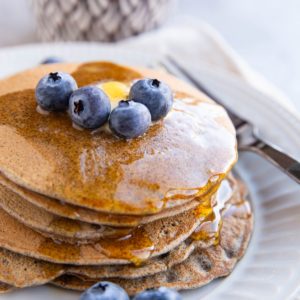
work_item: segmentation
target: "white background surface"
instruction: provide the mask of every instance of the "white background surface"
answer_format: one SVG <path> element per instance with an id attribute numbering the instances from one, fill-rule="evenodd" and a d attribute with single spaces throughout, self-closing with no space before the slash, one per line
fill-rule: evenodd
<path id="1" fill-rule="evenodd" d="M 189 15 L 198 19 L 202 19 L 212 24 L 245 59 L 253 67 L 285 92 L 297 106 L 300 110 L 300 19 L 299 15 L 300 9 L 300 0 L 191 0 L 178 0 L 177 15 Z M 34 18 L 29 8 L 30 0 L 1 0 L 0 5 L 0 46 L 20 44 L 37 41 Z"/>

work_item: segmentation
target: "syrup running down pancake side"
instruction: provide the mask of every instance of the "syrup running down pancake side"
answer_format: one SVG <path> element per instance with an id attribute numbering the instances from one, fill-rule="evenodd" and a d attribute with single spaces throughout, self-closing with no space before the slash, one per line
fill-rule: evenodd
<path id="1" fill-rule="evenodd" d="M 101 281 L 108 278 L 113 281 L 117 278 L 122 280 L 121 286 L 126 288 L 128 279 L 136 280 L 138 284 L 138 290 L 169 284 L 176 288 L 194 288 L 200 286 L 217 277 L 227 275 L 234 266 L 236 262 L 244 253 L 250 238 L 253 221 L 253 217 L 248 202 L 245 198 L 246 194 L 245 186 L 241 183 L 230 188 L 224 186 L 223 191 L 219 193 L 218 197 L 226 204 L 226 209 L 222 209 L 222 226 L 219 226 L 219 235 L 217 244 L 207 240 L 199 241 L 188 239 L 177 248 L 173 249 L 170 253 L 146 262 L 142 265 L 138 267 L 131 264 L 120 266 L 113 265 L 99 266 L 73 266 L 49 263 L 37 260 L 2 249 L 1 250 L 1 258 L 2 262 L 0 272 L 0 279 L 1 281 L 19 288 L 24 287 L 43 284 L 63 274 L 75 274 L 81 278 L 87 278 L 90 280 Z M 141 285 L 142 280 L 147 280 L 147 286 Z M 227 197 L 231 197 L 228 201 L 224 201 Z M 155 285 L 151 280 L 156 279 Z M 198 276 L 194 273 L 197 272 Z"/>
<path id="2" fill-rule="evenodd" d="M 143 137 L 127 141 L 121 140 L 104 130 L 94 132 L 75 130 L 66 113 L 52 113 L 44 115 L 37 113 L 34 92 L 37 74 L 43 75 L 49 72 L 50 67 L 42 67 L 22 73 L 14 77 L 0 82 L 0 153 L 0 168 L 2 173 L 12 181 L 33 191 L 77 205 L 104 212 L 120 214 L 139 215 L 152 214 L 173 206 L 179 205 L 202 195 L 212 193 L 230 170 L 237 158 L 235 131 L 224 109 L 204 97 L 189 92 L 194 90 L 178 88 L 178 81 L 169 75 L 148 71 L 139 71 L 109 63 L 98 62 L 81 65 L 60 65 L 60 70 L 64 71 L 71 70 L 79 86 L 113 80 L 130 85 L 135 79 L 151 76 L 166 81 L 174 91 L 175 99 L 173 109 L 165 119 L 154 124 Z M 17 81 L 25 81 L 28 89 L 17 90 L 16 86 L 11 86 Z M 8 94 L 3 94 L 4 87 Z"/>
<path id="3" fill-rule="evenodd" d="M 212 204 L 209 210 L 207 203 L 199 204 L 198 208 L 183 213 L 173 217 L 155 221 L 146 225 L 134 228 L 124 234 L 113 237 L 104 237 L 95 243 L 82 245 L 73 245 L 63 242 L 58 243 L 34 231 L 20 223 L 16 220 L 0 209 L 0 246 L 13 252 L 43 260 L 57 263 L 81 265 L 126 264 L 131 262 L 138 265 L 152 257 L 155 257 L 168 252 L 177 247 L 190 237 L 197 227 L 201 228 L 201 224 L 207 223 L 207 217 L 211 214 L 212 208 L 218 216 L 227 212 L 219 204 L 215 210 L 216 201 L 211 201 Z M 230 203 L 233 208 L 238 202 L 245 203 L 244 198 L 240 197 L 239 190 L 236 185 L 230 186 L 224 180 L 216 195 L 220 203 L 226 204 Z M 215 244 L 219 241 L 212 237 L 202 241 L 207 245 Z M 210 222 L 221 222 L 219 217 L 210 218 Z M 221 226 L 215 226 L 219 230 L 214 234 L 217 238 Z M 238 212 L 235 208 L 226 215 Z M 250 210 L 248 215 L 251 216 Z M 198 211 L 202 211 L 201 215 Z M 207 235 L 212 233 L 208 232 Z"/>

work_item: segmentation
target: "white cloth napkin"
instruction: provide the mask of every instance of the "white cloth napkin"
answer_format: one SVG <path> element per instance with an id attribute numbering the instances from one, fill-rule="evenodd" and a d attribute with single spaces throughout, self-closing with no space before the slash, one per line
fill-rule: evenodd
<path id="1" fill-rule="evenodd" d="M 177 26 L 175 21 L 159 30 L 148 33 L 141 36 L 130 38 L 129 40 L 118 42 L 119 46 L 132 47 L 137 50 L 140 49 L 148 53 L 155 53 L 159 56 L 161 54 L 171 54 L 179 59 L 192 62 L 193 65 L 203 63 L 211 65 L 214 68 L 219 68 L 228 71 L 234 76 L 238 76 L 246 81 L 262 92 L 272 96 L 274 100 L 279 102 L 283 105 L 290 108 L 294 107 L 291 101 L 281 91 L 255 71 L 237 54 L 219 34 L 216 30 L 206 23 L 184 18 L 179 21 Z"/>

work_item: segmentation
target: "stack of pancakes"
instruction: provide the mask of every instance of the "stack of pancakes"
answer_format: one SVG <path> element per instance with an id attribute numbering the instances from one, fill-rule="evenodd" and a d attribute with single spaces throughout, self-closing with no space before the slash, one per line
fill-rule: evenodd
<path id="1" fill-rule="evenodd" d="M 230 171 L 237 159 L 235 131 L 224 109 L 205 97 L 198 91 L 166 73 L 141 69 L 133 69 L 105 62 L 82 64 L 66 64 L 42 66 L 0 81 L 0 292 L 12 289 L 51 283 L 66 288 L 81 290 L 100 280 L 109 280 L 120 284 L 131 295 L 147 288 L 165 286 L 183 289 L 198 287 L 218 277 L 227 275 L 245 252 L 252 230 L 252 215 L 249 204 L 245 198 L 245 186 L 231 175 Z M 53 113 L 42 115 L 36 111 L 34 89 L 39 79 L 51 71 L 62 71 L 72 73 L 79 86 L 98 84 L 104 81 L 118 81 L 130 86 L 134 80 L 146 77 L 157 78 L 168 83 L 174 92 L 174 108 L 165 119 L 154 124 L 144 136 L 130 141 L 119 140 L 105 128 L 91 132 L 74 129 L 66 113 Z"/>

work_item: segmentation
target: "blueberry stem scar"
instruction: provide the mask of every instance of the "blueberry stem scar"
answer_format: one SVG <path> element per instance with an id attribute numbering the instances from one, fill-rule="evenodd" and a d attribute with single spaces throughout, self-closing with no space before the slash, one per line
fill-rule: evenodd
<path id="1" fill-rule="evenodd" d="M 105 291 L 108 286 L 108 284 L 100 283 L 97 288 L 101 289 L 103 292 Z"/>
<path id="2" fill-rule="evenodd" d="M 62 78 L 58 75 L 58 72 L 52 72 L 49 74 L 49 78 L 53 80 L 54 82 Z"/>
<path id="3" fill-rule="evenodd" d="M 79 116 L 80 112 L 82 112 L 84 110 L 83 101 L 81 100 L 77 101 L 79 102 L 74 102 L 74 113 L 78 114 Z"/>
<path id="4" fill-rule="evenodd" d="M 160 81 L 156 79 L 153 79 L 152 82 L 152 86 L 157 87 L 159 87 L 160 83 Z"/>
<path id="5" fill-rule="evenodd" d="M 121 100 L 119 103 L 120 106 L 128 106 L 129 104 L 132 100 Z"/>

